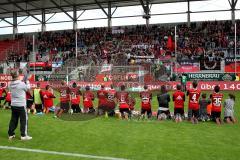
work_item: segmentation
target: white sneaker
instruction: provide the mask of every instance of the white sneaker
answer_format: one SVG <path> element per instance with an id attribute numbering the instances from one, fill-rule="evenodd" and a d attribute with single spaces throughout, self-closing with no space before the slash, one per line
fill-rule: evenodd
<path id="1" fill-rule="evenodd" d="M 22 137 L 21 135 L 21 140 L 25 141 L 30 140 L 33 138 L 29 136 Z"/>
<path id="2" fill-rule="evenodd" d="M 13 140 L 15 137 L 15 135 L 11 136 L 9 136 L 9 140 Z"/>

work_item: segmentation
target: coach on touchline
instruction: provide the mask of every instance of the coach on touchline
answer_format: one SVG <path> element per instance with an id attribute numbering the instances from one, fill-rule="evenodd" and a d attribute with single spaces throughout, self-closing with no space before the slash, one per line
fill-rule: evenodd
<path id="1" fill-rule="evenodd" d="M 24 83 L 19 77 L 19 73 L 16 71 L 15 71 L 11 73 L 12 78 L 12 82 L 10 83 L 9 87 L 11 94 L 11 111 L 12 109 L 11 119 L 9 125 L 8 136 L 9 134 L 9 140 L 11 140 L 15 138 L 15 134 L 14 132 L 17 127 L 19 118 L 20 118 L 20 126 L 21 136 L 21 140 L 30 140 L 33 138 L 29 136 L 28 136 L 27 132 L 28 128 L 28 117 L 26 107 L 26 93 L 30 88 L 30 84 L 26 77 L 24 77 Z"/>

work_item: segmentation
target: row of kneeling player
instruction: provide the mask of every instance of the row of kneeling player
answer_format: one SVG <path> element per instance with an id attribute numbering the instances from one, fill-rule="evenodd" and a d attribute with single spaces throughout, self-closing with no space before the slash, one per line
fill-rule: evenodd
<path id="1" fill-rule="evenodd" d="M 192 85 L 193 87 L 187 91 L 187 94 L 181 91 L 181 84 L 177 85 L 177 90 L 173 93 L 172 98 L 174 105 L 174 116 L 171 116 L 169 109 L 169 104 L 171 97 L 167 90 L 165 85 L 162 85 L 160 91 L 157 95 L 158 102 L 159 106 L 156 116 L 158 120 L 161 120 L 173 118 L 177 122 L 181 122 L 184 117 L 187 117 L 194 124 L 198 123 L 199 120 L 203 121 L 212 120 L 218 124 L 222 124 L 221 115 L 222 107 L 223 95 L 220 91 L 220 86 L 215 86 L 213 93 L 207 98 L 206 94 L 201 92 L 198 88 L 198 84 L 195 80 Z M 135 101 L 125 89 L 124 85 L 120 86 L 120 91 L 116 92 L 112 85 L 110 90 L 105 90 L 105 87 L 102 85 L 100 90 L 97 93 L 97 98 L 99 99 L 97 111 L 95 112 L 93 101 L 96 98 L 88 85 L 85 89 L 86 91 L 82 94 L 75 82 L 70 89 L 63 81 L 62 87 L 58 88 L 60 95 L 60 109 L 56 116 L 60 116 L 63 112 L 68 110 L 71 102 L 71 106 L 75 113 L 79 112 L 88 113 L 105 114 L 106 112 L 111 116 L 115 114 L 115 107 L 118 102 L 119 106 L 119 113 L 122 118 L 126 118 L 131 117 L 132 113 L 131 111 L 134 109 Z M 152 107 L 151 103 L 152 99 L 152 93 L 149 91 L 147 86 L 144 86 L 144 91 L 140 92 L 141 104 L 141 110 L 140 115 L 148 118 L 152 118 Z M 225 100 L 224 105 L 224 120 L 228 123 L 235 123 L 236 121 L 234 114 L 234 107 L 235 97 L 233 94 L 229 94 L 229 98 Z M 184 114 L 184 104 L 186 95 L 189 97 L 188 106 L 188 115 L 186 116 Z M 80 102 L 80 96 L 84 97 L 83 98 L 83 109 L 82 112 L 79 106 Z"/>
<path id="2" fill-rule="evenodd" d="M 187 91 L 187 94 L 181 91 L 181 84 L 177 85 L 177 90 L 172 95 L 172 99 L 174 102 L 174 116 L 171 116 L 169 109 L 169 104 L 171 97 L 166 88 L 166 86 L 162 85 L 160 91 L 157 95 L 158 103 L 159 107 L 156 116 L 158 120 L 161 120 L 173 118 L 177 122 L 181 122 L 184 117 L 187 117 L 193 124 L 198 123 L 199 120 L 203 121 L 212 120 L 218 124 L 222 124 L 221 117 L 222 106 L 224 106 L 224 120 L 228 123 L 235 123 L 234 110 L 235 97 L 233 94 L 229 94 L 229 98 L 227 98 L 223 104 L 223 95 L 220 91 L 220 86 L 215 86 L 213 93 L 207 98 L 206 94 L 201 92 L 198 88 L 198 84 L 195 80 L 192 85 L 193 87 Z M 124 85 L 120 87 L 120 91 L 116 92 L 112 85 L 110 90 L 106 90 L 103 85 L 97 93 L 97 97 L 99 100 L 96 112 L 93 103 L 95 97 L 89 86 L 85 87 L 85 92 L 81 93 L 80 89 L 75 82 L 70 88 L 65 82 L 62 82 L 61 87 L 54 89 L 60 92 L 60 109 L 56 109 L 56 116 L 60 117 L 62 113 L 67 111 L 71 108 L 74 113 L 93 113 L 101 115 L 102 114 L 108 113 L 109 117 L 115 115 L 115 106 L 119 103 L 119 109 L 120 117 L 124 118 L 131 117 L 133 109 L 134 111 L 135 100 L 125 89 Z M 56 98 L 52 89 L 48 84 L 45 90 L 41 90 L 40 86 L 34 90 L 33 97 L 29 93 L 27 96 L 28 102 L 27 106 L 31 106 L 34 101 L 35 108 L 39 111 L 44 110 L 45 113 L 48 113 L 50 108 L 53 106 L 53 98 Z M 151 101 L 152 101 L 152 93 L 149 91 L 147 86 L 144 86 L 144 91 L 140 92 L 141 106 L 140 116 L 150 118 L 153 116 Z M 5 100 L 5 103 L 11 103 L 11 96 L 10 92 L 6 91 L 1 86 L 0 92 L 1 96 L 1 100 Z M 184 116 L 184 104 L 186 95 L 189 97 L 188 106 L 188 115 Z M 81 99 L 83 96 L 83 110 L 79 107 Z M 36 93 L 40 93 L 38 97 Z"/>

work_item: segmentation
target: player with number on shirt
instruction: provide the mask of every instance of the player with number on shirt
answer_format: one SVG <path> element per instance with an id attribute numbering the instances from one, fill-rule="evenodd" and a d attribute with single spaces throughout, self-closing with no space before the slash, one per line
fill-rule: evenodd
<path id="1" fill-rule="evenodd" d="M 129 93 L 125 91 L 125 87 L 123 84 L 120 88 L 120 90 L 121 91 L 117 92 L 116 96 L 119 103 L 119 109 L 122 119 L 128 119 L 131 113 L 130 114 L 130 110 L 128 102 L 129 97 Z"/>
<path id="2" fill-rule="evenodd" d="M 184 106 L 185 96 L 184 92 L 181 91 L 182 86 L 179 83 L 177 86 L 177 92 L 176 90 L 173 94 L 174 107 L 174 111 L 175 121 L 177 123 L 182 121 L 182 117 L 184 117 Z"/>
<path id="3" fill-rule="evenodd" d="M 223 95 L 224 94 L 220 93 L 220 88 L 218 85 L 214 87 L 214 93 L 210 95 L 210 96 L 212 103 L 211 118 L 211 119 L 219 125 L 222 123 L 221 120 L 221 115 L 222 105 Z"/>
<path id="4" fill-rule="evenodd" d="M 141 104 L 141 114 L 142 118 L 147 112 L 147 116 L 149 119 L 152 115 L 151 105 L 152 95 L 153 94 L 148 91 L 148 87 L 146 84 L 144 87 L 144 91 L 140 92 Z"/>
<path id="5" fill-rule="evenodd" d="M 107 110 L 107 105 L 106 107 L 107 103 L 107 91 L 105 90 L 105 86 L 103 85 L 101 85 L 101 89 L 97 91 L 97 98 L 99 99 L 98 104 L 98 108 L 97 112 L 99 115 L 103 115 Z"/>
<path id="6" fill-rule="evenodd" d="M 115 111 L 114 110 L 116 105 L 115 101 L 116 95 L 116 91 L 113 87 L 113 85 L 111 85 L 111 87 L 107 92 L 107 102 L 106 106 L 108 111 L 108 116 L 113 116 L 115 115 Z"/>
<path id="7" fill-rule="evenodd" d="M 191 122 L 194 124 L 197 124 L 198 123 L 199 111 L 199 101 L 198 103 L 201 93 L 202 92 L 198 89 L 197 88 L 198 84 L 197 81 L 193 81 L 192 85 L 193 87 L 193 88 L 188 90 L 187 92 L 187 96 L 189 96 L 189 100 L 188 109 L 191 110 L 192 110 Z"/>
<path id="8" fill-rule="evenodd" d="M 84 108 L 83 109 L 83 113 L 94 113 L 95 111 L 93 104 L 94 98 L 95 98 L 93 93 L 94 92 L 90 91 L 90 87 L 88 86 L 86 86 L 85 90 L 86 90 L 84 94 L 83 92 L 83 104 Z"/>
<path id="9" fill-rule="evenodd" d="M 60 93 L 60 110 L 57 111 L 56 116 L 59 117 L 61 116 L 64 111 L 65 113 L 68 112 L 68 111 L 70 107 L 70 89 L 64 80 L 63 82 L 62 80 L 60 88 L 58 90 Z"/>
<path id="10" fill-rule="evenodd" d="M 70 87 L 71 95 L 71 108 L 73 111 L 73 113 L 80 113 L 81 111 L 80 107 L 79 104 L 80 106 L 81 93 L 80 89 L 77 85 L 75 81 L 72 85 L 71 89 Z"/>

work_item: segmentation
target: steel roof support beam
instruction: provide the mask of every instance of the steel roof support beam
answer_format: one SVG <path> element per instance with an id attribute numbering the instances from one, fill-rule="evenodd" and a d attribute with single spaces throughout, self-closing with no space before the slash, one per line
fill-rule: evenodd
<path id="1" fill-rule="evenodd" d="M 20 3 L 26 3 L 31 2 L 38 1 L 40 0 L 27 0 L 23 1 L 16 1 L 18 2 L 13 1 L 9 1 L 1 3 L 0 4 L 1 5 L 6 5 Z"/>
<path id="2" fill-rule="evenodd" d="M 73 20 L 73 17 L 69 14 L 59 5 L 53 0 L 50 0 L 56 7 L 66 14 L 69 18 Z"/>
<path id="3" fill-rule="evenodd" d="M 187 12 L 187 24 L 189 28 L 191 25 L 191 17 L 190 13 L 191 15 L 190 6 L 190 0 L 187 0 L 188 9 Z"/>
<path id="4" fill-rule="evenodd" d="M 111 28 L 112 26 L 112 12 L 111 8 L 112 6 L 110 0 L 108 3 L 108 28 Z"/>
<path id="5" fill-rule="evenodd" d="M 0 7 L 0 9 L 1 9 L 7 12 L 12 12 L 2 7 Z"/>
<path id="6" fill-rule="evenodd" d="M 84 14 L 86 10 L 84 10 L 78 15 L 77 20 Z"/>
<path id="7" fill-rule="evenodd" d="M 17 12 L 13 12 L 13 38 L 14 40 L 18 32 L 18 28 L 17 17 Z"/>
<path id="8" fill-rule="evenodd" d="M 144 0 L 139 0 L 143 8 L 145 15 L 143 15 L 143 18 L 146 19 L 146 25 L 148 28 L 149 24 L 149 20 L 151 17 L 150 13 L 149 0 L 146 0 L 146 6 L 143 1 Z"/>
<path id="9" fill-rule="evenodd" d="M 107 17 L 108 15 L 108 14 L 102 6 L 97 0 L 95 0 L 95 2 L 104 13 Z"/>
<path id="10" fill-rule="evenodd" d="M 77 11 L 76 6 L 73 6 L 73 30 L 75 30 L 76 31 L 78 27 L 77 20 L 78 19 L 77 15 Z"/>
<path id="11" fill-rule="evenodd" d="M 12 23 L 8 21 L 4 18 L 1 18 L 1 21 L 3 21 L 13 26 L 13 23 Z"/>
<path id="12" fill-rule="evenodd" d="M 30 13 L 30 12 L 25 9 L 24 9 L 16 3 L 14 3 L 12 4 L 21 10 L 21 11 L 25 12 L 30 16 L 37 20 L 37 21 L 41 23 L 41 20 L 40 20 L 36 17 Z M 11 2 L 13 1 L 9 0 L 7 1 Z"/>
<path id="13" fill-rule="evenodd" d="M 42 33 L 46 31 L 46 18 L 45 9 L 42 9 L 42 18 L 41 29 Z"/>
<path id="14" fill-rule="evenodd" d="M 113 11 L 111 16 L 113 16 L 116 11 L 118 7 L 116 7 Z"/>
<path id="15" fill-rule="evenodd" d="M 228 0 L 229 3 L 231 8 L 231 16 L 232 22 L 234 25 L 235 21 L 235 15 L 236 5 L 238 1 L 239 0 Z"/>
<path id="16" fill-rule="evenodd" d="M 72 6 L 74 4 L 72 4 L 66 0 L 63 0 L 65 3 Z"/>

